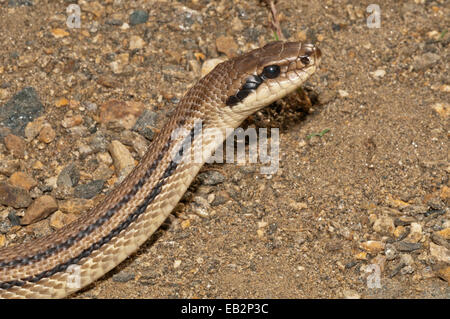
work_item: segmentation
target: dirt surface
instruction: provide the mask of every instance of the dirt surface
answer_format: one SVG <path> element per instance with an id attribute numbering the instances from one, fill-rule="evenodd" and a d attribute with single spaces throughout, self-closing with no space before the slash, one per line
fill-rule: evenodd
<path id="1" fill-rule="evenodd" d="M 203 166 L 204 178 L 197 178 L 171 217 L 140 250 L 111 272 L 72 298 L 449 298 L 450 165 L 449 160 L 449 41 L 450 9 L 447 1 L 377 1 L 381 11 L 381 28 L 368 28 L 366 2 L 279 0 L 276 5 L 283 33 L 288 40 L 308 40 L 319 45 L 323 54 L 321 69 L 305 84 L 304 94 L 291 96 L 251 117 L 246 124 L 253 127 L 280 127 L 280 159 L 278 172 L 268 177 L 259 173 L 260 164 L 217 164 Z M 13 245 L 51 232 L 60 225 L 54 214 L 59 214 L 62 225 L 78 214 L 61 212 L 61 202 L 76 197 L 77 187 L 51 187 L 68 163 L 75 163 L 81 186 L 102 175 L 101 193 L 91 200 L 98 202 L 117 180 L 112 162 L 104 168 L 105 174 L 96 175 L 112 139 L 121 141 L 138 161 L 146 142 L 164 123 L 184 92 L 199 78 L 202 60 L 242 53 L 274 40 L 267 7 L 255 0 L 78 1 L 81 8 L 81 28 L 69 28 L 66 24 L 68 5 L 77 1 L 0 0 L 0 109 L 25 87 L 33 87 L 43 105 L 40 116 L 51 126 L 44 133 L 27 138 L 24 133 L 0 126 L 0 161 L 17 167 L 0 172 L 0 181 L 11 183 L 14 172 L 24 172 L 36 182 L 28 191 L 33 200 L 46 194 L 58 199 L 59 210 L 45 219 L 25 227 L 15 225 L 26 209 L 0 204 L 0 246 Z M 142 108 L 155 115 L 157 119 L 137 136 L 126 123 L 105 120 L 103 112 L 113 100 L 134 105 L 139 112 L 130 115 L 131 122 L 142 115 Z M 137 9 L 149 13 L 146 22 L 134 25 L 130 18 Z M 14 139 L 5 139 L 12 131 L 21 136 L 24 148 L 17 148 Z M 106 146 L 94 148 L 94 137 Z M 129 139 L 143 141 L 138 146 Z"/>

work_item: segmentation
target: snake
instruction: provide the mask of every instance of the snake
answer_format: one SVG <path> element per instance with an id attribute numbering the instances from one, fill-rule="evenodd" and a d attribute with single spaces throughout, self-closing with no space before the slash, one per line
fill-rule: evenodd
<path id="1" fill-rule="evenodd" d="M 9 245 L 0 249 L 0 298 L 64 298 L 97 280 L 135 252 L 163 223 L 180 200 L 206 160 L 224 141 L 233 129 L 237 128 L 250 115 L 299 88 L 317 69 L 321 60 L 321 51 L 316 45 L 300 42 L 275 41 L 219 64 L 186 92 L 167 122 L 152 141 L 140 162 L 120 184 L 111 191 L 93 208 L 82 214 L 79 218 L 50 234 L 22 244 Z M 224 134 L 198 134 L 203 129 L 213 129 Z M 199 160 L 192 160 L 194 150 L 202 150 Z"/>

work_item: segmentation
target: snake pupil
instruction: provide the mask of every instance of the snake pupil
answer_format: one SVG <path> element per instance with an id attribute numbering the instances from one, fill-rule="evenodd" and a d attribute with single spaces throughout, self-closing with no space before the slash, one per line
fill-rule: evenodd
<path id="1" fill-rule="evenodd" d="M 265 67 L 264 68 L 262 74 L 265 78 L 272 79 L 277 78 L 280 73 L 280 67 L 277 65 L 270 65 Z"/>
<path id="2" fill-rule="evenodd" d="M 310 63 L 310 58 L 307 56 L 302 56 L 300 59 L 301 62 L 305 65 L 309 65 Z"/>

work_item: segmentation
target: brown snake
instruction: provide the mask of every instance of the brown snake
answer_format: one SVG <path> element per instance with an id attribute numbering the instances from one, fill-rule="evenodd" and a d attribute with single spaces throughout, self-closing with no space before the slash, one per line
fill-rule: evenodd
<path id="1" fill-rule="evenodd" d="M 205 161 L 223 141 L 208 137 L 198 138 L 196 132 L 200 120 L 203 129 L 213 128 L 223 132 L 228 128 L 236 128 L 252 113 L 297 89 L 316 69 L 320 62 L 321 51 L 313 45 L 296 42 L 273 42 L 261 48 L 221 63 L 189 90 L 181 100 L 175 113 L 154 140 L 140 163 L 118 187 L 111 191 L 101 203 L 72 223 L 52 234 L 22 245 L 0 248 L 0 298 L 55 298 L 67 296 L 91 283 L 112 269 L 134 252 L 155 232 L 172 211 Z M 207 156 L 200 161 L 185 160 L 199 145 Z M 174 136 L 174 132 L 181 127 L 187 134 Z"/>

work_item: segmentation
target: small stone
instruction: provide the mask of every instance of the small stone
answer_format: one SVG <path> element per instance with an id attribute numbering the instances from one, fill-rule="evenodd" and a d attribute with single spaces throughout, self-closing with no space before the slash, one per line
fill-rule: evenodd
<path id="1" fill-rule="evenodd" d="M 403 226 L 400 226 L 396 227 L 393 234 L 395 238 L 399 238 L 403 236 L 404 236 L 407 231 L 407 228 Z"/>
<path id="2" fill-rule="evenodd" d="M 418 243 L 411 243 L 403 241 L 399 241 L 401 242 L 395 242 L 395 244 L 394 245 L 397 250 L 403 252 L 411 252 L 422 248 L 422 244 Z"/>
<path id="3" fill-rule="evenodd" d="M 392 218 L 388 216 L 380 216 L 375 222 L 373 226 L 373 229 L 378 233 L 388 235 L 393 235 L 395 229 L 394 222 Z"/>
<path id="4" fill-rule="evenodd" d="M 17 215 L 15 211 L 10 211 L 8 214 L 8 218 L 12 226 L 16 226 L 20 225 L 20 219 Z"/>
<path id="5" fill-rule="evenodd" d="M 141 37 L 137 36 L 133 35 L 135 36 L 131 36 L 129 44 L 129 48 L 130 50 L 141 49 L 145 46 L 146 43 L 145 42 Z"/>
<path id="6" fill-rule="evenodd" d="M 223 53 L 229 58 L 235 57 L 237 54 L 238 46 L 232 36 L 221 36 L 216 39 L 216 43 L 217 51 Z"/>
<path id="7" fill-rule="evenodd" d="M 114 72 L 112 73 L 119 74 L 124 73 L 125 69 L 129 62 L 129 53 L 121 53 L 123 54 L 119 54 L 116 59 L 112 62 L 110 64 L 111 70 Z"/>
<path id="8" fill-rule="evenodd" d="M 113 274 L 112 280 L 115 282 L 125 283 L 131 280 L 134 280 L 135 278 L 135 274 L 133 273 L 128 272 L 124 271 L 122 271 L 118 273 L 114 275 Z"/>
<path id="9" fill-rule="evenodd" d="M 202 66 L 201 71 L 201 76 L 203 77 L 209 73 L 219 64 L 227 60 L 224 58 L 213 58 L 215 59 L 210 59 L 205 61 Z"/>
<path id="10" fill-rule="evenodd" d="M 4 182 L 0 182 L 0 204 L 16 208 L 26 208 L 31 204 L 32 200 L 30 194 L 24 189 L 20 187 L 10 185 Z"/>
<path id="11" fill-rule="evenodd" d="M 361 252 L 357 254 L 354 257 L 358 260 L 365 260 L 369 259 L 367 257 L 367 252 Z"/>
<path id="12" fill-rule="evenodd" d="M 382 78 L 385 76 L 386 72 L 384 69 L 379 69 L 373 72 L 370 72 L 370 75 L 375 78 L 377 79 Z"/>
<path id="13" fill-rule="evenodd" d="M 126 102 L 115 100 L 111 100 L 106 102 L 100 106 L 100 123 L 114 123 L 128 130 L 132 128 L 136 124 L 137 120 L 144 110 L 145 106 L 143 103 L 137 102 Z"/>
<path id="14" fill-rule="evenodd" d="M 61 98 L 55 102 L 55 106 L 57 107 L 61 107 L 69 105 L 69 100 L 65 98 Z"/>
<path id="15" fill-rule="evenodd" d="M 347 91 L 343 90 L 338 90 L 338 93 L 340 97 L 344 98 L 349 97 L 349 93 Z"/>
<path id="16" fill-rule="evenodd" d="M 59 28 L 56 28 L 51 30 L 52 35 L 56 38 L 62 38 L 67 36 L 71 34 L 70 33 L 63 29 Z"/>
<path id="17" fill-rule="evenodd" d="M 62 212 L 59 210 L 55 211 L 50 217 L 49 225 L 54 229 L 59 229 L 63 227 L 68 224 L 69 224 L 77 219 L 77 216 L 73 214 L 66 214 Z"/>
<path id="18" fill-rule="evenodd" d="M 183 220 L 181 223 L 181 227 L 183 230 L 189 227 L 190 227 L 191 222 L 190 221 L 188 218 L 187 220 Z"/>
<path id="19" fill-rule="evenodd" d="M 431 108 L 444 119 L 448 118 L 450 115 L 450 104 L 444 103 L 436 103 L 431 106 Z"/>
<path id="20" fill-rule="evenodd" d="M 450 228 L 445 228 L 445 229 L 438 231 L 437 234 L 443 238 L 447 240 L 450 240 Z"/>
<path id="21" fill-rule="evenodd" d="M 416 56 L 413 58 L 414 70 L 416 71 L 420 71 L 428 68 L 432 66 L 438 62 L 441 58 L 440 56 L 436 54 L 431 52 L 428 52 L 420 56 Z"/>
<path id="22" fill-rule="evenodd" d="M 20 168 L 20 164 L 19 160 L 13 159 L 15 160 L 1 160 L 0 163 L 0 174 L 7 176 L 10 176 Z"/>
<path id="23" fill-rule="evenodd" d="M 435 258 L 436 260 L 441 262 L 450 263 L 450 250 L 443 246 L 441 246 L 437 245 L 432 242 L 430 242 L 430 252 L 431 256 Z"/>
<path id="24" fill-rule="evenodd" d="M 33 121 L 28 123 L 25 128 L 24 133 L 25 136 L 28 141 L 30 141 L 36 137 L 39 133 L 46 122 L 44 117 L 39 117 Z"/>
<path id="25" fill-rule="evenodd" d="M 97 1 L 89 2 L 84 0 L 80 0 L 80 2 L 81 10 L 84 11 L 91 13 L 97 17 L 98 18 L 102 16 L 104 14 L 105 10 L 103 6 L 98 2 Z"/>
<path id="26" fill-rule="evenodd" d="M 127 130 L 123 130 L 120 135 L 120 139 L 125 145 L 132 146 L 132 147 L 141 158 L 144 156 L 147 150 L 148 146 L 148 142 L 144 137 L 137 133 Z"/>
<path id="27" fill-rule="evenodd" d="M 173 267 L 176 268 L 178 268 L 181 264 L 182 261 L 180 260 L 175 260 L 174 263 Z"/>
<path id="28" fill-rule="evenodd" d="M 100 163 L 100 164 L 93 173 L 93 175 L 92 175 L 95 180 L 107 180 L 113 176 L 114 172 L 109 166 L 104 163 Z"/>
<path id="29" fill-rule="evenodd" d="M 112 78 L 105 76 L 100 76 L 97 81 L 97 83 L 107 88 L 115 88 L 120 86 L 120 83 Z"/>
<path id="30" fill-rule="evenodd" d="M 74 163 L 72 163 L 66 166 L 65 166 L 58 176 L 57 183 L 58 186 L 64 186 L 73 187 L 77 185 L 80 179 L 80 173 L 77 167 Z"/>
<path id="31" fill-rule="evenodd" d="M 47 144 L 51 143 L 55 138 L 56 137 L 56 133 L 53 129 L 50 124 L 46 123 L 47 124 L 44 124 L 39 134 L 38 139 L 40 141 Z"/>
<path id="32" fill-rule="evenodd" d="M 437 275 L 441 278 L 446 281 L 450 284 L 450 266 L 449 266 L 441 268 L 437 271 Z"/>
<path id="33" fill-rule="evenodd" d="M 115 140 L 110 143 L 108 149 L 110 154 L 113 159 L 114 165 L 119 181 L 122 181 L 131 171 L 135 167 L 135 163 L 134 159 L 129 151 L 123 144 L 116 140 Z"/>
<path id="34" fill-rule="evenodd" d="M 86 211 L 90 210 L 93 206 L 93 201 L 91 200 L 79 198 L 74 198 L 70 199 L 64 200 L 58 202 L 59 209 L 63 212 L 67 214 L 73 214 L 78 215 Z"/>
<path id="35" fill-rule="evenodd" d="M 2 234 L 0 234 L 0 247 L 4 247 L 6 242 L 6 236 Z"/>
<path id="36" fill-rule="evenodd" d="M 361 297 L 359 293 L 354 290 L 347 289 L 343 291 L 343 297 L 346 299 L 361 299 Z"/>
<path id="37" fill-rule="evenodd" d="M 385 254 L 387 260 L 390 261 L 395 259 L 398 255 L 398 253 L 394 245 L 390 244 L 387 244 L 385 248 L 384 254 Z"/>
<path id="38" fill-rule="evenodd" d="M 5 126 L 11 130 L 14 135 L 24 136 L 24 130 L 27 124 L 40 116 L 44 108 L 34 88 L 32 87 L 26 87 L 14 96 L 5 104 L 0 109 L 0 124 Z"/>
<path id="39" fill-rule="evenodd" d="M 104 181 L 102 180 L 95 180 L 88 183 L 81 185 L 76 186 L 74 189 L 74 196 L 78 198 L 90 199 L 92 198 L 101 192 L 104 186 Z"/>
<path id="40" fill-rule="evenodd" d="M 27 209 L 24 216 L 21 219 L 21 224 L 26 225 L 34 223 L 45 218 L 58 209 L 58 206 L 55 199 L 48 195 L 43 195 L 35 200 Z"/>
<path id="41" fill-rule="evenodd" d="M 201 181 L 203 185 L 214 186 L 223 183 L 225 180 L 225 176 L 219 172 L 217 171 L 211 171 L 213 170 L 205 172 L 199 174 L 197 178 Z"/>
<path id="42" fill-rule="evenodd" d="M 155 112 L 145 109 L 141 115 L 140 115 L 132 129 L 132 130 L 137 132 L 148 140 L 152 140 L 155 133 L 154 132 L 154 128 L 155 128 L 157 124 L 158 114 Z"/>
<path id="43" fill-rule="evenodd" d="M 37 186 L 37 182 L 31 177 L 25 173 L 23 172 L 16 172 L 11 175 L 9 181 L 11 185 L 20 187 L 28 191 L 34 187 Z"/>
<path id="44" fill-rule="evenodd" d="M 380 241 L 376 241 L 370 240 L 372 241 L 368 241 L 361 243 L 361 248 L 373 255 L 375 255 L 384 250 L 385 246 L 386 245 L 382 242 Z"/>
<path id="45" fill-rule="evenodd" d="M 419 242 L 422 238 L 423 237 L 422 226 L 418 223 L 414 223 L 416 222 L 410 224 L 410 232 L 408 236 L 407 235 L 406 240 L 410 242 L 415 243 Z"/>
<path id="46" fill-rule="evenodd" d="M 136 10 L 132 12 L 129 18 L 129 25 L 134 26 L 140 24 L 145 23 L 148 21 L 149 15 L 147 11 L 141 10 Z"/>
<path id="47" fill-rule="evenodd" d="M 6 147 L 14 157 L 19 158 L 24 158 L 25 154 L 26 142 L 20 137 L 12 134 L 9 134 L 4 138 L 4 142 Z"/>
<path id="48" fill-rule="evenodd" d="M 81 115 L 75 115 L 73 116 L 65 116 L 61 123 L 61 125 L 65 128 L 73 128 L 73 127 L 81 125 L 83 123 L 83 119 Z"/>

